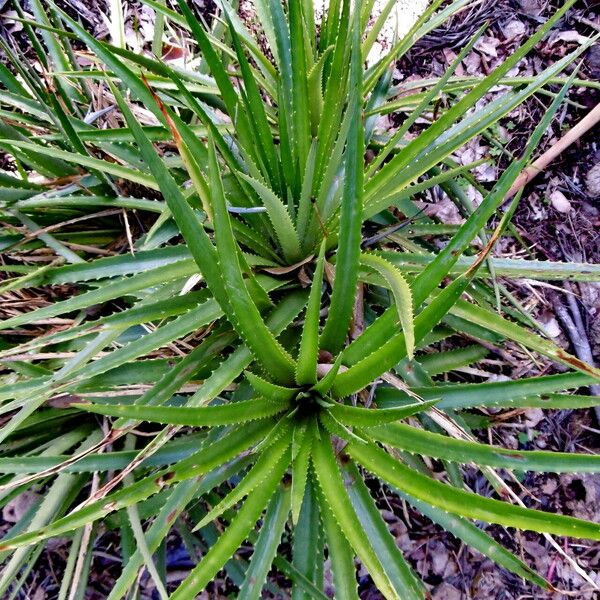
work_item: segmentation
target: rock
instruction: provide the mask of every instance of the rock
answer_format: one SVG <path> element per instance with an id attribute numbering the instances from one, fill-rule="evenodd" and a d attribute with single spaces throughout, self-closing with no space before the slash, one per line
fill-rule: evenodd
<path id="1" fill-rule="evenodd" d="M 558 482 L 554 479 L 548 479 L 542 484 L 541 484 L 540 488 L 543 493 L 547 495 L 553 495 L 556 491 L 558 487 Z"/>
<path id="2" fill-rule="evenodd" d="M 600 163 L 596 163 L 588 172 L 586 178 L 586 185 L 588 193 L 592 198 L 596 198 L 600 197 Z"/>
<path id="3" fill-rule="evenodd" d="M 522 12 L 528 15 L 535 16 L 539 16 L 543 10 L 545 3 L 543 0 L 518 0 L 518 4 Z"/>
<path id="4" fill-rule="evenodd" d="M 2 510 L 2 518 L 9 523 L 18 523 L 32 506 L 39 503 L 41 499 L 41 496 L 35 492 L 25 491 L 8 502 Z"/>
<path id="5" fill-rule="evenodd" d="M 434 541 L 430 543 L 431 559 L 431 568 L 434 574 L 440 576 L 444 576 L 449 560 L 449 555 L 448 551 L 442 542 Z"/>
<path id="6" fill-rule="evenodd" d="M 487 36 L 483 36 L 476 42 L 475 48 L 486 55 L 494 58 L 498 57 L 497 49 L 500 43 L 500 40 L 496 38 Z"/>
<path id="7" fill-rule="evenodd" d="M 524 414 L 525 414 L 525 423 L 527 427 L 532 428 L 539 424 L 543 420 L 545 416 L 544 411 L 540 408 L 532 408 L 526 410 Z"/>
<path id="8" fill-rule="evenodd" d="M 527 31 L 527 27 L 521 20 L 517 19 L 512 19 L 503 29 L 503 33 L 506 39 L 510 40 L 521 36 L 525 35 Z"/>
<path id="9" fill-rule="evenodd" d="M 462 596 L 461 592 L 455 587 L 448 583 L 442 583 L 434 591 L 432 596 L 433 600 L 461 600 Z"/>
<path id="10" fill-rule="evenodd" d="M 585 60 L 587 66 L 593 79 L 600 79 L 600 44 L 594 44 L 589 50 L 586 55 Z"/>
<path id="11" fill-rule="evenodd" d="M 561 213 L 565 214 L 570 212 L 572 208 L 570 201 L 566 197 L 560 190 L 555 190 L 549 195 L 549 200 L 554 209 Z"/>
<path id="12" fill-rule="evenodd" d="M 545 332 L 548 337 L 553 339 L 556 338 L 562 334 L 562 330 L 556 319 L 552 316 L 548 314 L 549 315 L 540 315 L 539 321 L 543 326 Z"/>

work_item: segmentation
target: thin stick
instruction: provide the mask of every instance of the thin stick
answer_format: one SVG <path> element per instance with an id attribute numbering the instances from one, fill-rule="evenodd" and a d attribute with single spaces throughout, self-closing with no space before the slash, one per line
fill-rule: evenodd
<path id="1" fill-rule="evenodd" d="M 554 144 L 535 161 L 520 174 L 507 194 L 505 199 L 510 199 L 522 188 L 545 169 L 549 164 L 571 145 L 580 138 L 600 121 L 600 102 L 591 112 Z"/>

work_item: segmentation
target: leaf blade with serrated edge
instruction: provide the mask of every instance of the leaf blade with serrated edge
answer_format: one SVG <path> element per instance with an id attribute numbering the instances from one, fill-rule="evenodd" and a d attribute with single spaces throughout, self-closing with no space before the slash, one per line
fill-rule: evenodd
<path id="1" fill-rule="evenodd" d="M 320 509 L 317 501 L 314 477 L 309 473 L 306 483 L 305 490 L 298 521 L 293 531 L 292 558 L 292 565 L 304 580 L 309 582 L 322 593 L 324 580 L 323 573 L 323 547 L 322 530 L 320 522 Z M 294 579 L 292 589 L 291 600 L 312 600 L 313 595 L 307 592 L 306 586 L 302 586 L 298 579 Z"/>
<path id="2" fill-rule="evenodd" d="M 424 600 L 425 596 L 424 586 L 417 577 L 397 546 L 370 493 L 356 465 L 349 463 L 341 465 L 342 474 L 350 500 L 376 552 L 385 565 L 391 580 L 400 596 L 404 600 Z"/>
<path id="3" fill-rule="evenodd" d="M 404 492 L 394 490 L 402 498 L 406 499 L 413 507 L 469 546 L 474 548 L 502 567 L 544 589 L 549 587 L 548 582 L 511 552 L 507 550 L 490 536 L 468 520 L 458 515 L 449 513 L 417 499 Z"/>
<path id="4" fill-rule="evenodd" d="M 373 444 L 358 444 L 350 440 L 345 449 L 352 457 L 366 468 L 386 481 L 418 499 L 445 510 L 465 517 L 536 532 L 545 533 L 596 540 L 600 540 L 600 525 L 578 519 L 513 505 L 503 501 L 482 497 L 474 493 L 458 489 L 416 472 L 393 458 L 386 452 Z"/>
<path id="5" fill-rule="evenodd" d="M 412 285 L 415 306 L 419 306 L 439 284 L 457 260 L 459 255 L 467 248 L 470 242 L 484 226 L 503 201 L 507 193 L 536 147 L 573 81 L 573 75 L 563 87 L 533 133 L 521 158 L 513 161 L 502 175 L 493 190 L 460 228 L 447 245 L 415 280 Z M 379 347 L 389 339 L 389 330 L 393 325 L 393 314 L 389 309 L 352 344 L 347 348 L 344 359 L 352 361 L 350 355 L 361 357 Z M 473 275 L 473 269 L 469 269 L 466 274 Z M 386 352 L 380 349 L 381 354 Z"/>
<path id="6" fill-rule="evenodd" d="M 262 200 L 278 240 L 281 246 L 284 256 L 289 263 L 297 262 L 301 257 L 301 253 L 300 242 L 298 234 L 287 209 L 278 196 L 267 186 L 242 172 L 237 174 L 248 182 L 256 192 Z"/>
<path id="7" fill-rule="evenodd" d="M 340 224 L 340 235 L 337 253 L 336 272 L 330 303 L 330 310 L 321 337 L 320 344 L 322 348 L 335 353 L 341 348 L 345 339 L 351 319 L 357 283 L 361 238 L 363 181 L 364 137 L 361 109 L 361 65 L 359 19 L 359 10 L 356 6 L 352 20 L 352 44 L 348 109 L 351 119 L 346 150 L 344 185 L 342 198 Z"/>
<path id="8" fill-rule="evenodd" d="M 483 406 L 509 406 L 520 399 L 536 397 L 540 397 L 539 404 L 544 403 L 546 394 L 551 394 L 560 390 L 573 389 L 589 385 L 594 382 L 593 378 L 577 372 L 566 373 L 539 377 L 531 377 L 513 381 L 457 384 L 451 384 L 434 387 L 419 387 L 413 388 L 413 392 L 427 400 L 436 397 L 440 398 L 438 408 L 455 410 Z M 395 388 L 385 387 L 379 387 L 376 392 L 375 401 L 384 408 L 393 407 L 400 402 L 404 403 L 407 399 L 406 395 Z M 584 401 L 582 397 L 574 398 L 575 406 L 590 407 L 599 403 L 600 396 L 588 396 Z M 549 408 L 554 408 L 550 403 Z"/>
<path id="9" fill-rule="evenodd" d="M 372 254 L 362 253 L 360 259 L 361 264 L 373 269 L 377 272 L 388 282 L 393 294 L 400 323 L 404 334 L 407 354 L 411 361 L 414 356 L 415 339 L 414 335 L 413 312 L 413 302 L 412 293 L 409 284 L 404 278 L 400 271 L 387 261 L 379 256 Z"/>
<path id="10" fill-rule="evenodd" d="M 291 500 L 291 510 L 292 522 L 295 526 L 297 525 L 305 493 L 307 481 L 311 450 L 314 435 L 313 422 L 302 425 L 298 425 L 293 429 L 292 450 L 292 477 Z"/>
<path id="11" fill-rule="evenodd" d="M 332 511 L 323 499 L 321 502 L 321 516 L 326 537 L 326 541 L 329 552 L 328 556 L 331 562 L 331 568 L 335 593 L 335 597 L 347 600 L 359 600 L 356 576 L 356 570 L 354 562 L 354 554 L 347 539 L 344 535 L 333 515 Z"/>
<path id="12" fill-rule="evenodd" d="M 317 370 L 319 338 L 319 326 L 325 252 L 326 244 L 323 240 L 317 260 L 307 307 L 296 366 L 296 384 L 301 385 L 308 385 L 315 384 L 317 380 Z"/>
<path id="13" fill-rule="evenodd" d="M 255 543 L 249 567 L 246 572 L 244 581 L 237 596 L 238 600 L 259 600 L 262 590 L 282 536 L 290 509 L 290 495 L 289 488 L 284 482 L 271 500 L 266 510 L 264 521 L 267 526 L 263 526 Z"/>
<path id="14" fill-rule="evenodd" d="M 328 435 L 321 435 L 321 439 L 315 439 L 311 456 L 315 474 L 324 497 L 335 517 L 342 531 L 365 567 L 369 572 L 379 591 L 389 600 L 400 600 L 391 583 L 390 579 L 373 548 L 349 500 L 333 451 Z"/>
<path id="15" fill-rule="evenodd" d="M 257 140 L 262 150 L 263 160 L 268 172 L 263 175 L 270 180 L 272 186 L 281 191 L 280 172 L 272 133 L 270 129 L 265 109 L 265 104 L 261 96 L 258 85 L 240 42 L 237 31 L 232 22 L 230 12 L 226 12 L 231 38 L 237 55 L 244 86 L 243 98 L 249 118 Z"/>
<path id="16" fill-rule="evenodd" d="M 276 403 L 270 400 L 258 398 L 252 400 L 248 400 L 215 406 L 188 407 L 133 405 L 93 404 L 73 404 L 73 406 L 85 411 L 108 416 L 127 418 L 164 424 L 183 425 L 198 427 L 213 427 L 238 423 L 271 417 L 285 410 L 287 405 Z"/>
<path id="17" fill-rule="evenodd" d="M 157 493 L 167 485 L 202 475 L 230 460 L 263 438 L 272 425 L 266 421 L 256 421 L 245 426 L 242 434 L 236 428 L 223 438 L 169 468 L 144 478 L 125 488 L 112 493 L 101 499 L 78 509 L 40 529 L 3 540 L 0 544 L 0 551 L 21 547 L 63 534 L 100 519 L 113 512 L 142 501 Z"/>
<path id="18" fill-rule="evenodd" d="M 171 596 L 171 600 L 187 600 L 202 591 L 217 573 L 236 551 L 253 528 L 271 498 L 275 492 L 288 465 L 282 460 L 267 476 L 262 485 L 254 490 L 248 497 L 232 521 L 230 525 L 203 557 L 200 562 L 191 572 Z"/>
<path id="19" fill-rule="evenodd" d="M 449 127 L 481 98 L 511 68 L 537 43 L 565 12 L 574 0 L 570 0 L 561 8 L 515 52 L 511 55 L 477 86 L 455 104 L 440 118 L 435 121 L 411 146 L 423 147 L 427 144 L 434 143 L 441 133 L 447 131 Z M 367 195 L 376 193 L 388 179 L 401 168 L 401 164 L 406 164 L 415 159 L 410 148 L 408 153 L 405 148 L 404 152 L 391 161 L 375 176 L 371 180 L 368 185 Z"/>
<path id="20" fill-rule="evenodd" d="M 423 402 L 418 402 L 395 408 L 371 409 L 341 404 L 333 404 L 329 409 L 332 415 L 345 425 L 363 427 L 374 427 L 399 420 L 430 409 L 438 403 L 440 399 L 433 399 Z"/>
<path id="21" fill-rule="evenodd" d="M 415 305 L 420 305 L 437 286 L 457 259 L 457 255 L 465 250 L 472 239 L 485 225 L 488 219 L 503 201 L 508 191 L 527 162 L 566 95 L 574 79 L 575 72 L 564 85 L 532 135 L 521 158 L 513 161 L 502 175 L 494 189 L 463 225 L 447 245 L 415 280 L 412 286 Z M 461 295 L 506 226 L 519 198 L 518 194 L 504 215 L 490 240 L 466 273 L 458 278 L 438 294 L 430 304 L 420 313 L 415 321 L 415 339 L 420 340 L 451 310 L 457 306 L 472 307 L 468 302 L 459 300 Z M 375 373 L 381 373 L 390 368 L 401 358 L 395 352 L 406 353 L 406 343 L 403 334 L 398 334 L 339 377 L 336 382 L 338 394 L 345 395 L 364 387 Z M 600 379 L 600 370 L 593 367 L 555 347 L 552 356 L 559 360 Z M 507 321 L 506 328 L 521 331 L 520 327 Z M 504 323 L 504 319 L 493 314 L 494 320 Z M 546 349 L 551 343 L 537 344 Z M 380 331 L 389 339 L 389 331 Z M 392 317 L 388 309 L 387 321 Z M 386 320 L 385 314 L 378 320 Z M 472 313 L 478 310 L 474 305 Z M 369 365 L 369 372 L 363 370 Z M 538 337 L 530 333 L 531 338 Z M 368 337 L 368 330 L 363 335 Z"/>
<path id="22" fill-rule="evenodd" d="M 282 436 L 269 447 L 269 452 L 262 452 L 254 464 L 242 480 L 220 501 L 199 521 L 192 531 L 196 531 L 202 528 L 220 516 L 227 510 L 232 507 L 247 496 L 263 482 L 267 477 L 271 470 L 277 469 L 282 461 L 286 461 L 286 465 L 289 464 L 290 456 L 288 449 L 290 445 L 290 440 Z"/>
<path id="23" fill-rule="evenodd" d="M 153 173 L 157 175 L 161 191 L 174 218 L 178 225 L 192 255 L 198 265 L 207 284 L 219 304 L 227 315 L 231 315 L 231 309 L 216 258 L 217 253 L 212 243 L 195 213 L 184 197 L 179 187 L 147 137 L 125 101 L 114 85 L 112 91 L 127 122 L 140 148 L 141 154 Z M 152 103 L 156 104 L 152 95 Z"/>
<path id="24" fill-rule="evenodd" d="M 431 432 L 420 430 L 400 423 L 396 423 L 368 429 L 369 436 L 378 441 L 410 452 L 462 463 L 472 463 L 508 469 L 516 469 L 521 471 L 594 473 L 600 471 L 600 456 L 584 454 L 541 451 L 519 451 L 465 440 L 461 440 Z"/>
<path id="25" fill-rule="evenodd" d="M 247 371 L 245 375 L 250 384 L 257 393 L 259 395 L 276 402 L 288 403 L 296 394 L 298 390 L 274 384 L 249 371 Z"/>
<path id="26" fill-rule="evenodd" d="M 237 330 L 253 353 L 275 380 L 281 383 L 288 383 L 293 377 L 293 361 L 266 326 L 261 315 L 246 286 L 239 261 L 239 249 L 233 233 L 231 222 L 227 209 L 214 146 L 211 138 L 209 138 L 209 177 L 211 192 L 211 200 L 214 222 L 218 261 L 216 265 L 221 271 L 226 291 L 232 310 L 229 316 Z"/>

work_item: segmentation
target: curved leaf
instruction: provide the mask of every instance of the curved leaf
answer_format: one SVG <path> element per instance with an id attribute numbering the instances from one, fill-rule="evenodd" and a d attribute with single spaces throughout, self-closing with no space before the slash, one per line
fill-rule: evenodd
<path id="1" fill-rule="evenodd" d="M 281 468 L 280 463 L 284 461 L 286 466 L 289 464 L 290 456 L 288 449 L 290 445 L 290 441 L 283 437 L 270 446 L 269 452 L 263 452 L 249 471 L 241 481 L 216 505 L 208 512 L 194 528 L 193 531 L 201 529 L 206 525 L 217 518 L 240 501 L 265 481 L 272 470 Z"/>
<path id="2" fill-rule="evenodd" d="M 295 389 L 277 385 L 262 378 L 250 371 L 246 371 L 245 375 L 248 381 L 253 388 L 259 395 L 275 402 L 288 403 L 297 393 L 299 391 Z"/>
<path id="3" fill-rule="evenodd" d="M 328 409 L 334 417 L 346 425 L 361 427 L 376 427 L 402 419 L 427 410 L 439 403 L 439 399 L 433 399 L 427 401 L 414 403 L 395 408 L 374 409 L 368 408 L 351 406 L 343 404 L 335 404 Z"/>
<path id="4" fill-rule="evenodd" d="M 287 209 L 279 197 L 270 189 L 262 183 L 247 175 L 239 171 L 238 175 L 248 182 L 257 193 L 263 202 L 284 255 L 284 256 L 289 263 L 294 263 L 301 259 L 302 254 L 298 234 Z"/>
<path id="5" fill-rule="evenodd" d="M 422 600 L 426 597 L 424 587 L 398 548 L 394 539 L 387 526 L 357 468 L 354 464 L 348 463 L 341 466 L 343 478 L 352 504 L 375 550 L 385 566 L 390 578 L 400 597 L 404 600 Z"/>
<path id="6" fill-rule="evenodd" d="M 412 360 L 414 353 L 415 342 L 413 318 L 413 302 L 412 293 L 409 285 L 402 275 L 400 271 L 387 261 L 379 256 L 374 254 L 367 254 L 363 253 L 360 258 L 360 263 L 376 271 L 386 280 L 390 287 L 393 295 L 399 319 L 404 334 L 407 356 Z"/>
<path id="7" fill-rule="evenodd" d="M 269 473 L 261 486 L 257 488 L 249 495 L 241 508 L 237 513 L 229 526 L 220 536 L 217 541 L 208 551 L 197 565 L 171 596 L 171 600 L 188 600 L 204 589 L 217 573 L 234 554 L 253 528 L 276 490 L 287 467 L 286 461 L 281 461 Z"/>
<path id="8" fill-rule="evenodd" d="M 318 257 L 311 287 L 301 339 L 296 368 L 296 384 L 301 385 L 310 385 L 317 383 L 317 370 L 319 338 L 319 327 L 325 252 L 326 244 L 323 240 Z"/>
<path id="9" fill-rule="evenodd" d="M 328 437 L 322 435 L 320 439 L 315 439 L 313 446 L 312 459 L 315 474 L 327 505 L 327 509 L 331 510 L 342 531 L 358 556 L 371 575 L 380 592 L 388 599 L 395 600 L 402 600 L 396 592 L 380 559 L 373 548 L 369 539 L 350 502 Z"/>
<path id="10" fill-rule="evenodd" d="M 321 347 L 335 353 L 340 349 L 345 339 L 351 319 L 357 283 L 361 236 L 363 183 L 364 141 L 363 121 L 361 111 L 362 90 L 360 37 L 358 12 L 355 8 L 351 35 L 352 43 L 350 77 L 349 105 L 348 109 L 351 120 L 346 151 L 343 195 L 342 197 L 339 240 L 336 264 L 336 275 L 333 287 L 328 317 L 321 336 Z"/>
<path id="11" fill-rule="evenodd" d="M 164 424 L 184 425 L 198 427 L 217 426 L 240 423 L 257 419 L 261 419 L 273 416 L 284 411 L 287 407 L 267 399 L 258 398 L 251 400 L 243 401 L 216 406 L 190 407 L 183 407 L 135 405 L 85 404 L 73 404 L 79 409 L 108 416 L 121 417 Z"/>
<path id="12" fill-rule="evenodd" d="M 373 444 L 360 444 L 350 441 L 346 447 L 347 452 L 370 471 L 394 486 L 418 499 L 445 510 L 465 517 L 522 529 L 565 536 L 596 540 L 600 540 L 600 525 L 579 519 L 512 505 L 506 502 L 488 498 L 447 485 L 410 469 Z"/>
<path id="13" fill-rule="evenodd" d="M 284 531 L 290 508 L 290 496 L 289 489 L 286 485 L 282 484 L 269 503 L 265 514 L 264 521 L 267 526 L 263 526 L 255 543 L 249 567 L 246 572 L 244 582 L 237 596 L 238 600 L 259 600 L 265 582 L 272 562 L 277 552 L 277 549 Z"/>
<path id="14" fill-rule="evenodd" d="M 502 448 L 465 440 L 461 440 L 398 423 L 369 428 L 369 434 L 373 439 L 406 451 L 451 461 L 498 467 L 523 471 L 593 473 L 600 472 L 600 456 L 584 454 L 540 451 L 522 451 Z"/>
<path id="15" fill-rule="evenodd" d="M 225 202 L 225 198 L 213 143 L 210 139 L 209 148 L 209 166 L 211 195 L 218 259 L 216 266 L 221 272 L 227 295 L 233 311 L 226 313 L 248 346 L 274 378 L 281 383 L 287 383 L 293 379 L 293 361 L 266 326 L 246 286 L 239 260 L 239 249 L 234 236 L 230 219 Z"/>

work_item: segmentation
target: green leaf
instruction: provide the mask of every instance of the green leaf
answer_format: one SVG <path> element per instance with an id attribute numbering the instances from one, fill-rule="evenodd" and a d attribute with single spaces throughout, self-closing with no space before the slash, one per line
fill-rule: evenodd
<path id="1" fill-rule="evenodd" d="M 228 316 L 234 320 L 233 324 L 254 354 L 278 383 L 288 383 L 293 377 L 293 363 L 291 358 L 267 328 L 258 310 L 247 289 L 239 261 L 239 250 L 233 232 L 225 201 L 222 183 L 216 158 L 214 146 L 210 140 L 209 149 L 209 165 L 211 193 L 218 258 L 218 262 L 215 266 L 220 269 L 232 311 Z"/>
<path id="2" fill-rule="evenodd" d="M 323 571 L 323 539 L 320 521 L 320 510 L 317 498 L 316 482 L 309 473 L 306 484 L 298 521 L 293 531 L 292 562 L 293 566 L 302 577 L 301 582 L 308 582 L 317 589 L 322 591 L 324 582 Z M 312 595 L 306 591 L 306 587 L 295 578 L 291 593 L 292 600 L 312 600 Z"/>
<path id="3" fill-rule="evenodd" d="M 286 405 L 275 403 L 271 400 L 258 398 L 250 400 L 215 406 L 193 407 L 171 407 L 135 405 L 81 404 L 72 405 L 85 411 L 108 416 L 121 417 L 166 424 L 184 425 L 198 427 L 207 427 L 241 423 L 256 419 L 262 419 L 273 416 L 285 410 Z"/>
<path id="4" fill-rule="evenodd" d="M 76 510 L 44 527 L 10 538 L 5 538 L 0 545 L 0 551 L 26 546 L 49 538 L 58 536 L 105 517 L 110 513 L 142 501 L 160 491 L 164 486 L 204 474 L 221 465 L 250 447 L 265 435 L 268 429 L 267 421 L 258 421 L 245 426 L 242 436 L 237 428 L 221 439 L 205 448 L 201 449 L 186 459 L 181 461 L 171 469 L 161 471 L 138 481 L 101 499 Z"/>
<path id="5" fill-rule="evenodd" d="M 142 185 L 152 189 L 158 189 L 158 184 L 153 176 L 138 170 L 123 166 L 120 164 L 80 154 L 79 153 L 62 150 L 53 146 L 42 146 L 39 144 L 26 141 L 7 139 L 0 139 L 0 145 L 10 148 L 16 148 L 32 152 L 41 152 L 57 160 L 61 160 L 83 166 L 88 167 L 92 170 L 98 171 Z M 65 175 L 64 170 L 61 170 L 61 175 Z M 4 133 L 0 128 L 0 134 Z"/>
<path id="6" fill-rule="evenodd" d="M 249 371 L 247 371 L 245 375 L 253 389 L 261 396 L 275 402 L 288 404 L 297 393 L 296 389 L 279 386 L 268 381 Z"/>
<path id="7" fill-rule="evenodd" d="M 400 600 L 401 598 L 396 592 L 381 560 L 373 548 L 365 530 L 351 504 L 334 455 L 328 436 L 322 435 L 320 439 L 315 439 L 313 445 L 312 460 L 315 474 L 320 486 L 328 510 L 331 510 L 342 531 L 359 558 L 370 574 L 378 589 L 387 599 Z"/>
<path id="8" fill-rule="evenodd" d="M 305 496 L 308 474 L 309 463 L 314 434 L 313 423 L 295 426 L 293 430 L 292 447 L 292 476 L 291 499 L 291 514 L 293 524 L 297 526 L 303 502 Z"/>
<path id="9" fill-rule="evenodd" d="M 167 536 L 178 515 L 182 513 L 192 499 L 205 493 L 236 474 L 242 468 L 247 464 L 248 459 L 236 460 L 229 464 L 212 471 L 202 478 L 200 483 L 194 479 L 184 481 L 175 485 L 157 513 L 153 511 L 153 519 L 152 523 L 146 532 L 146 542 L 151 551 L 156 551 L 160 544 Z M 136 550 L 123 567 L 121 574 L 113 586 L 107 600 L 120 600 L 135 583 L 140 569 L 143 563 L 140 551 Z"/>
<path id="10" fill-rule="evenodd" d="M 343 354 L 340 354 L 323 377 L 311 388 L 315 392 L 323 396 L 331 390 L 336 381 L 342 362 Z"/>
<path id="11" fill-rule="evenodd" d="M 375 440 L 410 452 L 462 463 L 471 463 L 524 471 L 555 472 L 574 472 L 579 473 L 600 471 L 600 456 L 575 453 L 512 450 L 465 440 L 461 440 L 398 423 L 369 428 L 368 434 Z"/>
<path id="12" fill-rule="evenodd" d="M 386 315 L 397 316 L 393 313 L 386 313 L 378 319 L 385 321 L 388 326 L 388 330 L 377 328 L 370 331 L 378 336 L 381 340 L 382 345 L 346 371 L 339 374 L 333 386 L 333 391 L 336 397 L 344 397 L 361 389 L 372 382 L 377 375 L 390 369 L 407 355 L 404 333 L 397 334 L 389 338 L 389 319 Z M 469 283 L 468 276 L 461 276 L 454 281 L 441 291 L 434 299 L 415 319 L 414 326 L 415 342 L 417 343 L 432 330 L 454 305 Z M 369 329 L 361 337 L 368 335 Z"/>
<path id="13" fill-rule="evenodd" d="M 458 369 L 480 361 L 489 356 L 489 349 L 475 344 L 469 346 L 422 355 L 418 356 L 418 361 L 430 377 Z"/>
<path id="14" fill-rule="evenodd" d="M 504 548 L 490 536 L 466 519 L 457 515 L 449 513 L 417 499 L 403 492 L 397 492 L 399 496 L 405 499 L 417 510 L 471 547 L 477 550 L 500 566 L 544 589 L 549 589 L 550 586 L 548 582 L 512 553 Z"/>
<path id="15" fill-rule="evenodd" d="M 488 498 L 447 485 L 410 469 L 373 444 L 360 444 L 350 441 L 346 447 L 347 452 L 367 469 L 392 485 L 418 499 L 445 510 L 465 517 L 517 528 L 544 533 L 595 540 L 600 540 L 600 525 L 578 519 L 513 505 L 506 502 Z"/>
<path id="16" fill-rule="evenodd" d="M 290 464 L 290 453 L 288 450 L 290 443 L 289 439 L 282 437 L 269 447 L 269 452 L 262 452 L 253 466 L 243 479 L 219 502 L 208 512 L 194 528 L 193 531 L 199 530 L 220 516 L 227 510 L 234 506 L 255 489 L 263 483 L 273 469 L 277 470 Z M 280 465 L 283 461 L 286 465 Z"/>
<path id="17" fill-rule="evenodd" d="M 196 18 L 187 3 L 182 0 L 177 1 L 178 6 L 184 16 L 191 31 L 202 53 L 203 57 L 206 61 L 217 84 L 229 115 L 233 118 L 237 116 L 239 120 L 236 124 L 242 129 L 241 133 L 245 136 L 248 136 L 247 123 L 244 115 L 238 111 L 239 99 L 238 95 L 215 49 L 211 43 L 204 28 Z"/>
<path id="18" fill-rule="evenodd" d="M 240 172 L 238 175 L 248 182 L 258 194 L 262 200 L 274 229 L 285 258 L 288 263 L 293 263 L 299 260 L 302 256 L 298 234 L 292 222 L 289 212 L 282 202 L 273 191 L 260 182 L 245 174 Z"/>
<path id="19" fill-rule="evenodd" d="M 203 557 L 200 562 L 191 572 L 171 596 L 172 600 L 188 600 L 204 589 L 217 573 L 232 556 L 255 526 L 263 511 L 276 490 L 287 467 L 286 461 L 281 461 L 267 476 L 262 485 L 254 490 L 248 497 L 228 527 Z"/>
<path id="20" fill-rule="evenodd" d="M 335 592 L 335 597 L 350 600 L 359 600 L 356 576 L 356 568 L 354 562 L 354 554 L 347 540 L 339 526 L 326 502 L 321 501 L 321 514 L 329 552 L 328 555 L 331 562 L 331 568 L 333 575 L 333 581 Z"/>
<path id="21" fill-rule="evenodd" d="M 552 397 L 545 396 L 559 390 L 574 389 L 594 383 L 594 378 L 580 373 L 567 373 L 547 376 L 526 378 L 512 381 L 481 383 L 454 384 L 432 387 L 414 387 L 413 392 L 426 399 L 440 398 L 438 408 L 445 410 L 487 406 L 494 407 L 511 407 L 516 402 L 527 399 L 531 401 L 537 396 L 539 405 L 543 406 L 543 402 L 548 402 L 548 408 L 554 408 Z M 394 401 L 402 399 L 403 404 L 407 399 L 406 395 L 396 389 L 387 387 L 378 387 L 375 399 L 379 406 L 388 407 L 396 405 Z M 600 403 L 598 396 L 587 396 L 583 406 L 581 397 L 573 397 L 574 406 L 589 407 L 594 406 Z"/>
<path id="22" fill-rule="evenodd" d="M 600 281 L 600 265 L 588 263 L 528 260 L 490 257 L 491 263 L 497 276 L 543 280 Z M 418 273 L 436 257 L 427 253 L 420 254 L 389 251 L 377 252 L 385 259 L 393 264 L 404 273 Z M 476 257 L 461 255 L 447 273 L 451 275 L 458 275 L 466 272 L 473 264 Z M 476 278 L 487 278 L 491 276 L 488 268 L 484 263 L 477 273 Z"/>
<path id="23" fill-rule="evenodd" d="M 285 483 L 280 486 L 267 507 L 264 519 L 266 526 L 263 526 L 255 543 L 251 560 L 242 586 L 237 597 L 240 600 L 258 600 L 262 597 L 261 592 L 284 531 L 290 508 L 290 493 L 289 488 Z"/>
<path id="24" fill-rule="evenodd" d="M 362 253 L 360 259 L 360 263 L 374 270 L 382 276 L 388 283 L 392 291 L 399 319 L 404 334 L 407 356 L 412 360 L 414 356 L 414 349 L 415 343 L 413 319 L 413 302 L 412 293 L 409 285 L 402 275 L 401 272 L 390 263 L 375 254 L 368 254 Z"/>
<path id="25" fill-rule="evenodd" d="M 361 110 L 361 63 L 359 20 L 358 10 L 355 10 L 353 18 L 350 87 L 348 99 L 348 113 L 351 119 L 346 150 L 344 184 L 341 208 L 340 233 L 336 264 L 336 274 L 331 297 L 329 313 L 321 337 L 320 347 L 334 353 L 338 352 L 344 342 L 352 315 L 357 283 L 361 238 L 364 150 L 364 134 Z"/>
<path id="26" fill-rule="evenodd" d="M 242 95 L 254 134 L 262 151 L 261 155 L 267 171 L 264 175 L 270 181 L 272 186 L 281 191 L 281 185 L 279 167 L 277 163 L 277 155 L 273 138 L 269 125 L 265 108 L 265 104 L 261 96 L 259 87 L 242 47 L 236 30 L 231 20 L 235 13 L 230 10 L 227 15 L 231 37 L 237 55 L 244 84 L 244 91 Z"/>
<path id="27" fill-rule="evenodd" d="M 319 343 L 319 327 L 325 253 L 325 241 L 322 242 L 312 282 L 301 338 L 296 367 L 296 384 L 301 385 L 310 385 L 317 383 L 317 370 Z"/>
<path id="28" fill-rule="evenodd" d="M 292 140 L 297 157 L 299 173 L 304 171 L 310 145 L 311 135 L 310 115 L 311 107 L 308 94 L 307 51 L 305 47 L 305 25 L 304 16 L 314 22 L 314 10 L 311 4 L 307 6 L 312 14 L 303 15 L 304 2 L 293 2 L 288 5 L 288 12 L 290 35 L 290 46 L 292 77 L 291 83 L 292 101 L 292 121 L 294 133 Z M 285 86 L 285 76 L 283 80 Z"/>
<path id="29" fill-rule="evenodd" d="M 341 404 L 335 404 L 328 409 L 334 417 L 344 424 L 349 426 L 366 427 L 374 427 L 399 420 L 427 410 L 439 403 L 439 399 L 434 399 L 424 402 L 418 402 L 395 408 L 376 409 L 352 406 Z"/>
<path id="30" fill-rule="evenodd" d="M 113 92 L 121 110 L 139 145 L 141 154 L 153 173 L 157 175 L 161 190 L 171 212 L 176 221 L 192 255 L 213 294 L 226 314 L 231 312 L 230 306 L 216 258 L 216 251 L 198 218 L 191 207 L 187 202 L 178 186 L 165 165 L 158 155 L 120 94 L 113 85 Z"/>
<path id="31" fill-rule="evenodd" d="M 71 464 L 64 466 L 63 471 L 72 473 L 117 470 L 126 468 L 137 455 L 138 451 L 119 451 L 90 454 Z M 195 452 L 198 446 L 203 440 L 204 434 L 193 434 L 184 438 L 179 438 L 168 443 L 143 462 L 140 467 L 164 466 L 186 458 Z M 43 454 L 38 456 L 25 456 L 17 458 L 9 457 L 0 457 L 0 473 L 7 474 L 13 474 L 20 473 L 25 474 L 38 472 L 60 466 L 71 457 L 67 455 L 49 455 Z M 43 422 L 47 422 L 46 414 Z"/>
<path id="32" fill-rule="evenodd" d="M 600 369 L 589 364 L 564 350 L 552 341 L 545 339 L 519 324 L 512 322 L 493 311 L 476 306 L 466 301 L 459 300 L 453 308 L 453 314 L 475 324 L 497 333 L 503 337 L 524 345 L 524 346 L 568 367 L 573 368 L 600 381 Z"/>
<path id="33" fill-rule="evenodd" d="M 353 507 L 375 551 L 382 561 L 399 596 L 404 600 L 422 600 L 426 597 L 424 587 L 408 563 L 404 558 L 372 498 L 367 487 L 355 465 L 351 463 L 342 464 L 342 475 Z"/>

